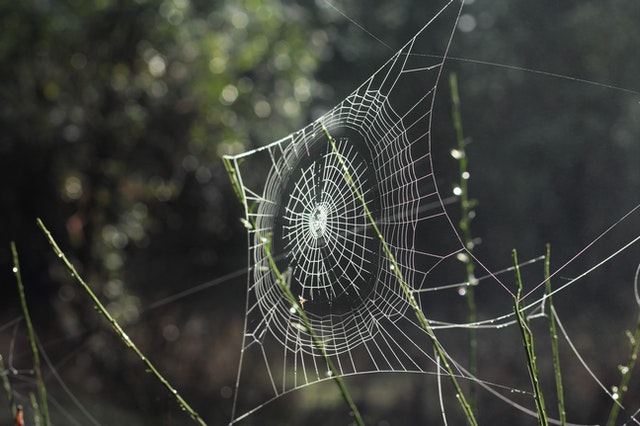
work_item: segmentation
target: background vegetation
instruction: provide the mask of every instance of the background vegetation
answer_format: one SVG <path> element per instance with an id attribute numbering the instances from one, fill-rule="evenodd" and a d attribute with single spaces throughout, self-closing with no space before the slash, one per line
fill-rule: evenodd
<path id="1" fill-rule="evenodd" d="M 344 98 L 431 17 L 422 15 L 419 1 L 335 2 L 351 22 L 324 1 L 230 0 L 207 2 L 199 0 L 99 0 L 95 2 L 31 0 L 0 3 L 0 352 L 24 406 L 31 388 L 31 363 L 11 268 L 10 240 L 16 241 L 23 267 L 22 275 L 36 331 L 53 367 L 90 412 L 104 424 L 180 424 L 188 422 L 162 388 L 146 375 L 140 362 L 128 354 L 58 262 L 34 222 L 40 216 L 83 274 L 127 331 L 207 421 L 214 425 L 228 421 L 242 334 L 245 282 L 246 240 L 240 211 L 219 156 L 259 146 L 288 134 Z M 532 2 L 524 0 L 477 0 L 466 7 L 450 56 L 517 66 L 608 84 L 628 91 L 506 67 L 452 59 L 445 70 L 458 72 L 470 164 L 472 196 L 480 201 L 473 230 L 483 241 L 476 252 L 492 270 L 507 266 L 514 246 L 524 260 L 541 254 L 549 241 L 559 266 L 640 201 L 640 117 L 637 41 L 640 37 L 640 4 L 636 2 Z M 593 357 L 588 360 L 608 383 L 618 383 L 617 365 L 626 361 L 625 328 L 632 327 L 636 312 L 631 282 L 638 259 L 637 246 L 611 268 L 592 274 L 588 284 L 557 299 L 558 310 L 572 321 L 571 336 Z M 420 378 L 367 378 L 368 389 L 355 394 L 374 421 L 425 421 L 435 414 L 423 408 Z M 309 422 L 321 413 L 342 423 L 345 414 L 339 398 L 319 398 L 320 385 L 280 401 L 261 412 L 261 420 Z M 445 156 L 455 143 L 446 84 L 443 80 L 434 114 L 436 169 L 444 189 L 456 176 L 456 163 Z M 600 392 L 583 387 L 570 389 L 572 421 L 598 421 L 609 404 Z M 638 233 L 640 219 L 636 213 L 607 240 L 566 269 L 570 277 Z M 82 419 L 45 367 L 55 416 Z M 503 349 L 503 372 L 488 377 L 509 377 L 513 362 L 523 369 L 519 339 Z M 479 315 L 492 316 L 506 301 L 489 290 L 478 294 Z M 480 412 L 480 424 L 515 411 L 489 400 Z M 218 278 L 221 283 L 176 300 L 166 298 Z M 486 350 L 503 335 L 479 333 Z M 462 266 L 447 282 L 459 282 L 465 274 Z M 396 395 L 376 396 L 392 383 Z M 439 299 L 432 316 L 449 306 Z"/>

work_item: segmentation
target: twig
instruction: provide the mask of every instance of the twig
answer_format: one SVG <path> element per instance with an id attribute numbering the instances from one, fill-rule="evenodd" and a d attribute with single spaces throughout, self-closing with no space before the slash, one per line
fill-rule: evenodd
<path id="1" fill-rule="evenodd" d="M 522 337 L 527 359 L 527 366 L 534 394 L 534 398 L 540 426 L 548 426 L 548 421 L 545 407 L 544 400 L 539 381 L 539 375 L 537 369 L 533 338 L 533 334 L 529 326 L 529 322 L 524 313 L 524 309 L 521 303 L 521 297 L 523 286 L 520 271 L 518 264 L 517 253 L 515 248 L 512 253 L 515 270 L 516 281 L 518 288 L 517 294 L 514 298 L 514 309 Z"/>
<path id="2" fill-rule="evenodd" d="M 15 407 L 15 414 L 13 417 L 15 421 L 15 426 L 25 426 L 24 419 L 24 413 L 23 406 L 19 404 Z M 33 397 L 33 394 L 30 395 Z"/>
<path id="3" fill-rule="evenodd" d="M 39 353 L 36 342 L 35 335 L 26 300 L 21 274 L 17 249 L 15 243 L 11 241 L 11 247 L 13 258 L 13 271 L 15 275 L 19 292 L 21 305 L 25 320 L 28 332 L 29 340 L 32 352 L 36 382 L 38 391 L 38 396 L 40 400 L 40 411 L 42 415 L 45 426 L 50 426 L 51 422 L 48 408 L 46 388 L 44 382 L 41 371 Z"/>
<path id="4" fill-rule="evenodd" d="M 122 340 L 143 362 L 146 366 L 148 371 L 154 375 L 174 397 L 181 408 L 188 413 L 191 418 L 200 425 L 206 425 L 205 421 L 199 415 L 182 397 L 177 391 L 161 374 L 144 354 L 140 350 L 125 332 L 116 320 L 107 310 L 88 285 L 78 273 L 76 269 L 64 254 L 52 236 L 50 232 L 45 226 L 42 221 L 38 218 L 37 223 L 44 233 L 55 253 L 63 262 L 71 273 L 72 277 L 77 281 L 92 300 L 97 311 L 105 317 Z"/>

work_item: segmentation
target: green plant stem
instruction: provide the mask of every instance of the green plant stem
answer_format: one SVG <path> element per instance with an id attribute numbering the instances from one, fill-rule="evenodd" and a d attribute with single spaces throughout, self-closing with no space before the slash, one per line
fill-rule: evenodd
<path id="1" fill-rule="evenodd" d="M 628 386 L 631 376 L 632 371 L 637 361 L 639 348 L 640 348 L 640 314 L 638 317 L 635 333 L 633 336 L 630 332 L 627 332 L 629 340 L 631 344 L 629 359 L 626 366 L 620 366 L 621 377 L 622 375 L 620 384 L 616 393 L 617 397 L 612 406 L 607 423 L 607 426 L 614 426 L 620 410 L 620 404 L 622 401 L 624 396 L 628 390 Z"/>
<path id="2" fill-rule="evenodd" d="M 196 411 L 188 404 L 171 384 L 160 373 L 151 362 L 141 351 L 124 331 L 115 318 L 111 315 L 88 285 L 78 273 L 76 269 L 61 250 L 49 231 L 38 217 L 37 223 L 45 235 L 53 249 L 55 254 L 61 259 L 71 273 L 72 277 L 77 281 L 92 300 L 97 311 L 104 316 L 128 348 L 129 347 L 140 358 L 147 368 L 147 370 L 155 376 L 174 397 L 181 408 L 188 413 L 191 418 L 200 425 L 207 425 Z"/>
<path id="3" fill-rule="evenodd" d="M 566 425 L 566 412 L 564 400 L 564 395 L 559 353 L 558 340 L 558 336 L 556 328 L 555 313 L 552 297 L 552 290 L 550 278 L 550 245 L 547 243 L 544 265 L 544 274 L 546 290 L 546 297 L 549 310 L 549 325 L 553 358 L 557 397 L 558 408 L 561 426 Z"/>
<path id="4" fill-rule="evenodd" d="M 323 342 L 317 335 L 310 322 L 305 312 L 292 293 L 286 280 L 278 268 L 270 249 L 270 241 L 267 239 L 264 246 L 270 268 L 276 277 L 276 281 L 289 302 L 299 316 L 303 324 L 302 325 L 311 336 L 314 343 L 317 346 L 326 362 L 334 380 L 338 386 L 345 402 L 353 414 L 355 421 L 360 426 L 365 425 L 361 415 L 339 371 L 327 353 Z M 244 207 L 246 212 L 250 212 L 242 190 L 242 185 L 240 181 L 235 167 L 231 162 L 231 157 L 224 157 L 223 160 L 236 195 Z M 256 235 L 259 239 L 267 237 L 260 235 L 254 223 L 249 223 L 246 225 L 256 230 Z"/>
<path id="5" fill-rule="evenodd" d="M 310 335 L 314 343 L 320 351 L 328 366 L 334 380 L 338 386 L 342 395 L 346 403 L 352 412 L 357 425 L 364 426 L 364 422 L 360 413 L 339 371 L 326 351 L 324 343 L 318 336 L 313 328 L 309 319 L 302 307 L 298 302 L 290 289 L 289 285 L 277 266 L 270 249 L 270 241 L 267 241 L 264 246 L 270 268 L 276 277 L 276 280 L 281 290 L 302 321 L 302 325 Z M 256 229 L 258 239 L 262 238 Z"/>
<path id="6" fill-rule="evenodd" d="M 366 203 L 365 199 L 358 189 L 341 155 L 338 150 L 334 139 L 330 134 L 328 130 L 323 123 L 322 127 L 332 147 L 333 151 L 337 156 L 343 170 L 345 180 L 348 182 L 362 206 L 366 216 L 374 232 L 381 243 L 383 251 L 390 263 L 392 269 L 400 286 L 415 314 L 421 326 L 426 332 L 443 364 L 444 368 L 452 383 L 455 389 L 458 400 L 465 414 L 470 425 L 476 426 L 477 422 L 474 414 L 461 389 L 444 349 L 437 338 L 413 294 L 412 290 L 406 282 L 399 266 L 386 240 L 379 229 L 373 216 Z"/>
<path id="7" fill-rule="evenodd" d="M 521 301 L 521 297 L 523 286 L 517 256 L 515 248 L 512 253 L 515 270 L 516 281 L 518 288 L 517 294 L 514 298 L 514 309 L 520 330 L 527 359 L 527 366 L 534 394 L 534 398 L 540 426 L 548 426 L 548 420 L 545 407 L 544 400 L 539 381 L 539 375 L 537 369 L 535 352 L 534 347 L 533 334 L 529 325 L 529 321 L 524 312 Z"/>
<path id="8" fill-rule="evenodd" d="M 471 233 L 471 218 L 470 214 L 474 204 L 469 198 L 467 161 L 462 123 L 458 85 L 456 73 L 451 72 L 450 77 L 450 82 L 452 105 L 452 114 L 456 135 L 457 149 L 455 158 L 458 160 L 460 181 L 459 179 L 461 217 L 459 226 L 466 249 L 471 253 L 474 245 Z M 477 282 L 475 275 L 475 265 L 470 255 L 464 259 L 468 286 L 465 290 L 467 306 L 467 324 L 473 324 L 477 323 L 477 311 L 475 299 L 475 286 Z M 469 356 L 469 370 L 473 377 L 477 376 L 477 331 L 476 327 L 469 327 L 468 332 Z M 471 382 L 470 397 L 472 408 L 476 412 L 476 386 Z"/>
<path id="9" fill-rule="evenodd" d="M 8 372 L 5 368 L 2 356 L 0 354 L 0 375 L 2 378 L 3 386 L 7 395 L 7 397 L 11 413 L 11 417 L 14 419 L 17 413 L 17 408 L 14 402 L 14 396 L 13 392 L 8 376 Z"/>
<path id="10" fill-rule="evenodd" d="M 239 180 L 238 173 L 235 166 L 231 162 L 231 157 L 225 156 L 223 160 L 224 165 L 230 179 L 232 186 L 237 197 L 242 204 L 246 211 L 248 211 L 248 208 L 245 197 L 244 197 L 241 183 Z"/>
<path id="11" fill-rule="evenodd" d="M 42 375 L 38 348 L 37 347 L 33 326 L 29 312 L 22 280 L 20 267 L 18 253 L 15 243 L 11 241 L 11 247 L 13 258 L 13 271 L 15 275 L 19 292 L 21 305 L 27 328 L 29 340 L 33 358 L 33 366 L 37 384 L 38 394 L 40 401 L 41 412 L 45 426 L 50 426 L 51 422 L 48 408 L 46 388 Z"/>

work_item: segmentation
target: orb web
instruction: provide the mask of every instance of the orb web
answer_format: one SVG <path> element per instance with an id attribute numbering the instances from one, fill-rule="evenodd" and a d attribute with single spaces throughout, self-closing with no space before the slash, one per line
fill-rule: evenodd
<path id="1" fill-rule="evenodd" d="M 396 266 L 413 291 L 426 285 L 428 272 L 463 249 L 457 239 L 450 245 L 429 237 L 432 230 L 451 229 L 433 176 L 430 148 L 430 125 L 436 87 L 459 9 L 448 3 L 421 31 L 353 93 L 313 123 L 270 145 L 225 159 L 245 206 L 250 248 L 246 323 L 232 423 L 255 411 L 250 403 L 243 409 L 242 388 L 255 387 L 260 376 L 269 397 L 262 404 L 292 390 L 330 378 L 326 360 L 277 282 L 277 275 L 269 263 L 269 253 L 307 317 L 312 328 L 341 375 L 383 371 L 425 371 L 434 366 L 428 338 L 410 310 L 410 305 L 397 280 Z M 396 262 L 390 262 L 365 210 L 365 204 Z"/>

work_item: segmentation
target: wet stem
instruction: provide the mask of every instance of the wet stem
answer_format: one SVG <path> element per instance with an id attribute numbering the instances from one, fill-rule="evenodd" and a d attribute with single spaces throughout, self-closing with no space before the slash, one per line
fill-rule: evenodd
<path id="1" fill-rule="evenodd" d="M 459 191 L 461 215 L 459 226 L 466 249 L 471 253 L 474 244 L 471 233 L 471 210 L 476 202 L 469 200 L 467 160 L 465 148 L 466 144 L 463 132 L 457 76 L 456 73 L 450 73 L 450 79 L 452 114 L 456 136 L 457 147 L 454 158 L 458 160 L 459 170 Z M 474 274 L 475 266 L 470 255 L 464 260 L 465 266 L 467 285 L 465 292 L 467 304 L 467 324 L 473 324 L 477 323 L 477 312 L 475 298 L 475 286 L 477 282 Z M 469 360 L 469 371 L 473 377 L 477 376 L 477 330 L 473 326 L 468 328 Z M 476 412 L 476 390 L 472 381 L 470 391 L 470 397 L 472 408 Z"/>
<path id="2" fill-rule="evenodd" d="M 188 404 L 171 384 L 160 373 L 151 362 L 141 351 L 124 331 L 115 318 L 111 315 L 88 285 L 78 273 L 76 269 L 61 250 L 49 231 L 41 220 L 37 218 L 37 223 L 45 235 L 53 249 L 55 254 L 61 259 L 73 277 L 92 300 L 97 311 L 104 316 L 127 347 L 128 347 L 142 360 L 146 367 L 148 372 L 152 373 L 172 395 L 178 404 L 196 423 L 206 426 L 205 422 L 195 410 Z"/>

